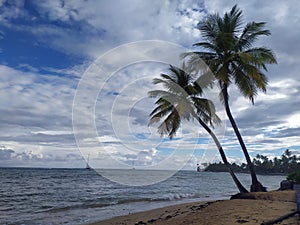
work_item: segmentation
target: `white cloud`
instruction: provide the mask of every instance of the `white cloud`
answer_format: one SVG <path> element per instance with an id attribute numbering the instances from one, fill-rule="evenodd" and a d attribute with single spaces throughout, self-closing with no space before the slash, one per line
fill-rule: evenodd
<path id="1" fill-rule="evenodd" d="M 2 0 L 0 3 L 0 7 L 1 11 L 0 18 L 1 23 L 6 25 L 10 24 L 10 20 L 12 20 L 21 17 L 27 17 L 27 13 L 23 10 L 25 0 L 14 0 L 8 1 Z"/>
<path id="2" fill-rule="evenodd" d="M 56 1 L 44 1 L 32 2 L 40 16 L 44 20 L 62 22 L 65 26 L 54 25 L 53 23 L 45 24 L 40 22 L 38 18 L 32 19 L 31 16 L 26 14 L 14 13 L 12 9 L 7 8 L 6 11 L 10 15 L 7 20 L 20 17 L 29 21 L 29 25 L 15 26 L 12 22 L 8 25 L 16 29 L 33 33 L 40 42 L 49 44 L 57 50 L 66 52 L 82 56 L 83 55 L 93 58 L 97 57 L 105 51 L 124 43 L 141 40 L 157 39 L 171 41 L 189 46 L 194 42 L 199 35 L 199 31 L 195 28 L 199 20 L 203 18 L 204 13 L 196 10 L 201 4 L 184 1 L 179 2 L 175 1 L 144 1 L 136 0 L 128 2 L 126 1 L 116 1 L 112 4 L 110 0 L 100 1 Z M 24 12 L 21 3 L 18 7 L 18 11 Z"/>
<path id="3" fill-rule="evenodd" d="M 1 80 L 0 100 L 1 124 L 0 135 L 2 144 L 10 147 L 17 153 L 24 152 L 24 148 L 28 150 L 37 149 L 34 145 L 53 147 L 59 146 L 64 149 L 72 148 L 76 150 L 72 128 L 71 116 L 72 108 L 72 102 L 74 94 L 73 82 L 70 78 L 65 78 L 49 75 L 40 74 L 35 72 L 24 72 L 5 66 L 0 66 Z"/>
<path id="4" fill-rule="evenodd" d="M 39 14 L 34 16 L 24 9 L 24 1 L 0 2 L 1 11 L 0 20 L 5 28 L 33 34 L 33 41 L 64 53 L 71 57 L 75 55 L 83 58 L 82 64 L 64 68 L 38 68 L 20 62 L 18 68 L 0 65 L 0 102 L 1 123 L 0 136 L 3 144 L 11 148 L 15 153 L 4 151 L 5 157 L 15 154 L 22 158 L 41 160 L 48 158 L 62 160 L 56 153 L 51 156 L 51 151 L 57 152 L 65 149 L 65 155 L 77 150 L 72 132 L 72 104 L 79 79 L 91 61 L 112 48 L 124 43 L 148 39 L 155 39 L 171 41 L 188 47 L 201 40 L 199 31 L 195 28 L 198 22 L 209 12 L 225 12 L 237 3 L 243 11 L 246 21 L 265 21 L 273 36 L 262 38 L 257 44 L 273 48 L 278 58 L 278 65 L 271 66 L 267 74 L 270 84 L 266 94 L 260 93 L 253 106 L 247 99 L 243 98 L 236 88 L 230 88 L 231 108 L 248 147 L 253 152 L 299 146 L 299 91 L 300 87 L 299 68 L 300 61 L 299 54 L 299 33 L 297 29 L 300 18 L 300 5 L 298 1 L 292 0 L 288 2 L 274 1 L 235 1 L 210 0 L 203 3 L 207 10 L 197 11 L 202 4 L 197 1 L 144 1 L 136 0 L 128 2 L 122 0 L 113 2 L 106 1 L 37 1 L 32 3 Z M 153 88 L 149 81 L 166 69 L 159 66 L 152 67 L 144 63 L 129 66 L 117 72 L 107 81 L 103 81 L 101 76 L 91 80 L 85 92 L 87 100 L 90 93 L 104 85 L 95 102 L 90 112 L 79 110 L 78 129 L 87 146 L 81 150 L 83 155 L 94 152 L 107 165 L 112 165 L 112 158 L 126 164 L 134 158 L 144 165 L 152 165 L 167 157 L 161 149 L 179 148 L 187 152 L 196 149 L 204 149 L 212 152 L 217 150 L 212 142 L 195 145 L 195 138 L 199 135 L 204 138 L 210 138 L 197 124 L 186 123 L 173 141 L 162 140 L 156 132 L 156 126 L 147 127 L 148 115 L 154 107 L 153 102 L 147 98 L 147 91 Z M 217 103 L 217 109 L 223 120 L 223 125 L 215 130 L 224 145 L 224 149 L 229 152 L 239 149 L 236 139 L 225 115 L 222 104 Z M 111 59 L 110 64 L 123 62 L 126 54 L 126 61 L 135 54 L 127 50 L 120 58 L 116 57 Z M 90 135 L 85 126 L 87 118 L 93 118 L 89 124 L 96 127 L 98 133 Z M 217 101 L 217 89 L 207 93 L 207 98 L 214 94 L 213 100 Z M 198 158 L 194 156 L 189 162 L 191 168 Z M 181 156 L 177 155 L 173 162 L 182 162 Z M 26 22 L 20 24 L 14 23 L 17 18 Z M 100 63 L 94 72 L 99 72 L 102 68 Z M 5 33 L 0 30 L 0 37 L 6 38 Z M 240 159 L 231 155 L 233 162 Z M 33 142 L 39 145 L 40 149 L 35 147 Z"/>
<path id="5" fill-rule="evenodd" d="M 97 138 L 98 141 L 102 143 L 120 143 L 120 140 L 112 136 L 104 135 L 106 136 L 101 136 Z"/>

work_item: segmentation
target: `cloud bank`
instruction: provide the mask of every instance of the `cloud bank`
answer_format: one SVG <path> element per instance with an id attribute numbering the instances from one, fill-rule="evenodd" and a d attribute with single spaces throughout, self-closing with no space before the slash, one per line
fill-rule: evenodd
<path id="1" fill-rule="evenodd" d="M 81 167 L 85 165 L 83 158 L 92 153 L 98 153 L 93 157 L 105 161 L 107 167 L 114 166 L 115 161 L 127 166 L 137 165 L 144 166 L 155 165 L 171 155 L 177 147 L 190 156 L 187 167 L 192 168 L 199 162 L 213 160 L 218 156 L 217 150 L 202 129 L 193 123 L 185 123 L 174 140 L 161 139 L 156 133 L 156 126 L 148 127 L 148 116 L 154 106 L 152 100 L 147 98 L 147 91 L 155 87 L 148 81 L 167 70 L 166 65 L 143 63 L 131 65 L 115 73 L 107 82 L 95 101 L 94 116 L 98 137 L 86 135 L 86 149 L 78 150 L 72 126 L 72 116 L 73 102 L 80 79 L 88 68 L 97 58 L 113 48 L 131 42 L 154 39 L 173 42 L 187 48 L 192 48 L 192 44 L 201 41 L 201 35 L 196 25 L 209 13 L 217 12 L 221 14 L 228 10 L 237 2 L 216 0 L 204 1 L 120 1 L 72 1 L 4 1 L 0 2 L 0 92 L 0 144 L 4 146 L 0 151 L 0 164 L 6 166 L 38 166 Z M 273 49 L 277 56 L 278 64 L 270 67 L 268 72 L 269 86 L 266 94 L 260 93 L 253 105 L 241 96 L 234 86 L 230 90 L 230 102 L 234 116 L 252 156 L 261 153 L 279 155 L 287 148 L 299 150 L 300 144 L 299 136 L 300 128 L 299 92 L 300 84 L 299 68 L 300 60 L 298 43 L 299 37 L 298 30 L 300 3 L 292 0 L 287 2 L 277 1 L 243 1 L 238 1 L 238 6 L 243 10 L 245 21 L 267 21 L 267 28 L 271 30 L 272 36 L 261 39 L 256 43 Z M 242 161 L 243 157 L 220 103 L 215 103 L 223 121 L 222 126 L 216 130 L 229 157 L 234 161 Z M 180 164 L 182 156 L 177 152 L 173 162 Z M 216 99 L 217 90 L 212 90 L 207 95 L 215 94 L 212 98 Z M 81 114 L 82 122 L 89 115 Z M 96 80 L 93 85 L 100 87 Z M 125 56 L 130 57 L 130 51 Z"/>

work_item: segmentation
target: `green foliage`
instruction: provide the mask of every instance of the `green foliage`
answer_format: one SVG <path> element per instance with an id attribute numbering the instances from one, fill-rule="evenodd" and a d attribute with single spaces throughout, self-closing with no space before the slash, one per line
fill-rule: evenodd
<path id="1" fill-rule="evenodd" d="M 204 169 L 204 171 L 209 172 L 227 172 L 228 170 L 224 163 L 218 162 L 220 163 L 216 163 L 210 164 Z M 237 172 L 243 172 L 244 170 L 243 168 L 235 163 L 234 163 L 230 165 L 232 166 L 231 167 L 232 171 Z"/>
<path id="2" fill-rule="evenodd" d="M 287 179 L 288 180 L 292 181 L 297 184 L 300 184 L 300 171 L 298 170 L 299 171 L 295 171 L 288 174 Z"/>
<path id="3" fill-rule="evenodd" d="M 155 78 L 153 81 L 154 84 L 159 84 L 163 85 L 164 90 L 153 90 L 148 92 L 149 97 L 158 99 L 155 103 L 156 107 L 150 114 L 150 120 L 149 125 L 162 121 L 158 128 L 158 133 L 162 136 L 167 135 L 171 138 L 173 138 L 179 128 L 182 121 L 185 120 L 189 121 L 190 120 L 202 121 L 206 124 L 210 124 L 211 125 L 220 123 L 220 119 L 216 114 L 215 106 L 211 100 L 201 97 L 203 91 L 197 82 L 201 83 L 202 79 L 195 79 L 192 74 L 185 71 L 184 64 L 182 69 L 170 65 L 169 74 L 161 74 L 159 78 Z"/>
<path id="4" fill-rule="evenodd" d="M 292 155 L 290 150 L 287 149 L 281 156 L 281 158 L 276 157 L 272 160 L 266 156 L 259 154 L 253 159 L 253 163 L 255 171 L 260 174 L 276 174 L 280 173 L 285 174 L 289 174 L 287 179 L 293 180 L 297 180 L 296 182 L 300 184 L 300 163 L 298 163 L 298 159 L 296 155 Z M 213 163 L 208 166 L 204 171 L 223 172 L 227 171 L 222 163 Z M 233 172 L 248 172 L 248 167 L 246 164 L 238 165 L 234 163 L 231 165 Z"/>
<path id="5" fill-rule="evenodd" d="M 226 165 L 220 162 L 218 163 L 209 164 L 204 170 L 206 172 L 226 172 L 227 170 Z"/>

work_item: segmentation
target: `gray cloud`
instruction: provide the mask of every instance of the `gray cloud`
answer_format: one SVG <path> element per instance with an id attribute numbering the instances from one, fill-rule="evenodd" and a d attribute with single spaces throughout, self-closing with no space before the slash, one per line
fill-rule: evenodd
<path id="1" fill-rule="evenodd" d="M 3 160 L 9 160 L 13 157 L 11 156 L 16 152 L 11 149 L 6 148 L 5 146 L 1 146 L 0 149 L 0 158 L 1 162 Z"/>
<path id="2" fill-rule="evenodd" d="M 44 45 L 72 56 L 76 55 L 84 58 L 82 64 L 61 69 L 53 68 L 37 68 L 20 63 L 18 68 L 11 68 L 5 65 L 0 66 L 0 128 L 0 143 L 13 149 L 0 149 L 0 159 L 44 162 L 65 162 L 66 159 L 75 160 L 81 157 L 75 153 L 76 149 L 72 129 L 72 105 L 77 85 L 89 62 L 113 47 L 129 42 L 146 39 L 157 39 L 170 41 L 189 47 L 194 43 L 201 41 L 200 32 L 194 27 L 209 12 L 223 12 L 230 9 L 237 1 L 210 0 L 204 2 L 205 10 L 197 11 L 193 9 L 203 6 L 199 1 L 130 1 L 117 1 L 113 5 L 110 0 L 104 1 L 37 1 L 32 3 L 39 15 L 34 16 L 24 9 L 24 1 L 12 1 L 1 6 L 0 21 L 5 28 L 31 34 L 36 46 Z M 263 45 L 272 48 L 278 57 L 278 65 L 271 66 L 267 75 L 270 82 L 267 93 L 258 95 L 254 106 L 242 97 L 236 89 L 230 89 L 230 100 L 233 113 L 249 148 L 259 150 L 272 149 L 282 149 L 286 146 L 300 146 L 299 134 L 300 124 L 299 96 L 300 84 L 299 68 L 300 62 L 298 42 L 300 35 L 297 29 L 300 16 L 300 3 L 295 0 L 285 1 L 251 1 L 243 0 L 238 2 L 239 6 L 243 11 L 246 21 L 266 21 L 273 35 L 258 41 L 258 45 Z M 150 139 L 146 141 L 136 135 L 150 132 L 147 126 L 149 114 L 154 106 L 152 102 L 143 99 L 152 87 L 149 80 L 134 83 L 143 76 L 158 77 L 162 70 L 141 64 L 117 72 L 106 84 L 95 104 L 95 122 L 100 138 L 115 137 L 118 141 L 101 142 L 109 153 L 116 151 L 121 161 L 139 159 L 141 163 L 150 164 L 159 158 L 154 153 L 143 151 L 154 146 Z M 222 141 L 228 149 L 240 149 L 225 116 L 224 121 L 227 125 L 226 135 Z M 125 140 L 139 147 L 140 153 L 128 153 L 120 143 Z M 84 151 L 99 151 L 99 140 L 90 140 L 90 148 Z M 179 134 L 179 141 L 184 140 L 186 148 L 193 148 L 192 144 Z M 200 132 L 194 128 L 184 128 L 188 134 Z M 176 140 L 165 145 L 170 148 L 176 144 Z M 16 19 L 21 19 L 27 23 L 15 24 Z M 1 30 L 0 38 L 7 38 Z M 61 156 L 51 153 L 61 151 Z M 81 132 L 85 132 L 86 127 L 81 127 Z M 85 119 L 86 115 L 81 115 L 81 120 Z M 218 104 L 218 109 L 224 108 Z"/>
<path id="3" fill-rule="evenodd" d="M 294 137 L 298 138 L 299 136 L 300 131 L 300 127 L 296 128 L 291 128 L 285 129 L 278 131 L 278 132 L 275 136 L 274 134 L 274 138 L 279 138 L 290 137 Z"/>
<path id="4" fill-rule="evenodd" d="M 4 136 L 0 137 L 1 140 L 4 141 L 14 141 L 22 143 L 29 143 L 41 145 L 52 145 L 50 146 L 57 145 L 64 146 L 68 144 L 76 142 L 75 141 L 74 134 L 69 134 L 51 135 L 39 133 L 35 134 L 33 134 L 32 133 L 27 135 L 13 136 L 14 137 L 8 136 Z M 74 143 L 73 146 L 75 146 Z"/>

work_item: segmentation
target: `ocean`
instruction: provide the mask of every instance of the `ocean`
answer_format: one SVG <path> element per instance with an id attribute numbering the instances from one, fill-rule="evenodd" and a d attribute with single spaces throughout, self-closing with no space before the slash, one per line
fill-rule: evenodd
<path id="1" fill-rule="evenodd" d="M 18 225 L 56 225 L 60 224 L 73 225 L 80 225 L 110 218 L 116 216 L 132 213 L 175 204 L 197 201 L 208 201 L 220 199 L 229 199 L 231 195 L 235 194 L 238 192 L 229 174 L 225 173 L 200 172 L 192 171 L 179 171 L 169 178 L 159 183 L 145 186 L 132 186 L 115 183 L 101 176 L 93 170 L 79 169 L 47 169 L 25 168 L 0 168 L 0 224 L 7 225 L 11 224 Z M 281 180 L 285 179 L 285 176 L 273 175 L 275 176 L 260 175 L 259 180 L 270 190 L 274 190 L 279 188 L 279 184 Z M 129 178 L 136 173 L 134 170 L 106 170 L 125 178 Z M 250 174 L 237 174 L 243 184 L 248 188 L 250 184 Z M 151 171 L 152 176 L 159 176 L 166 171 Z"/>

